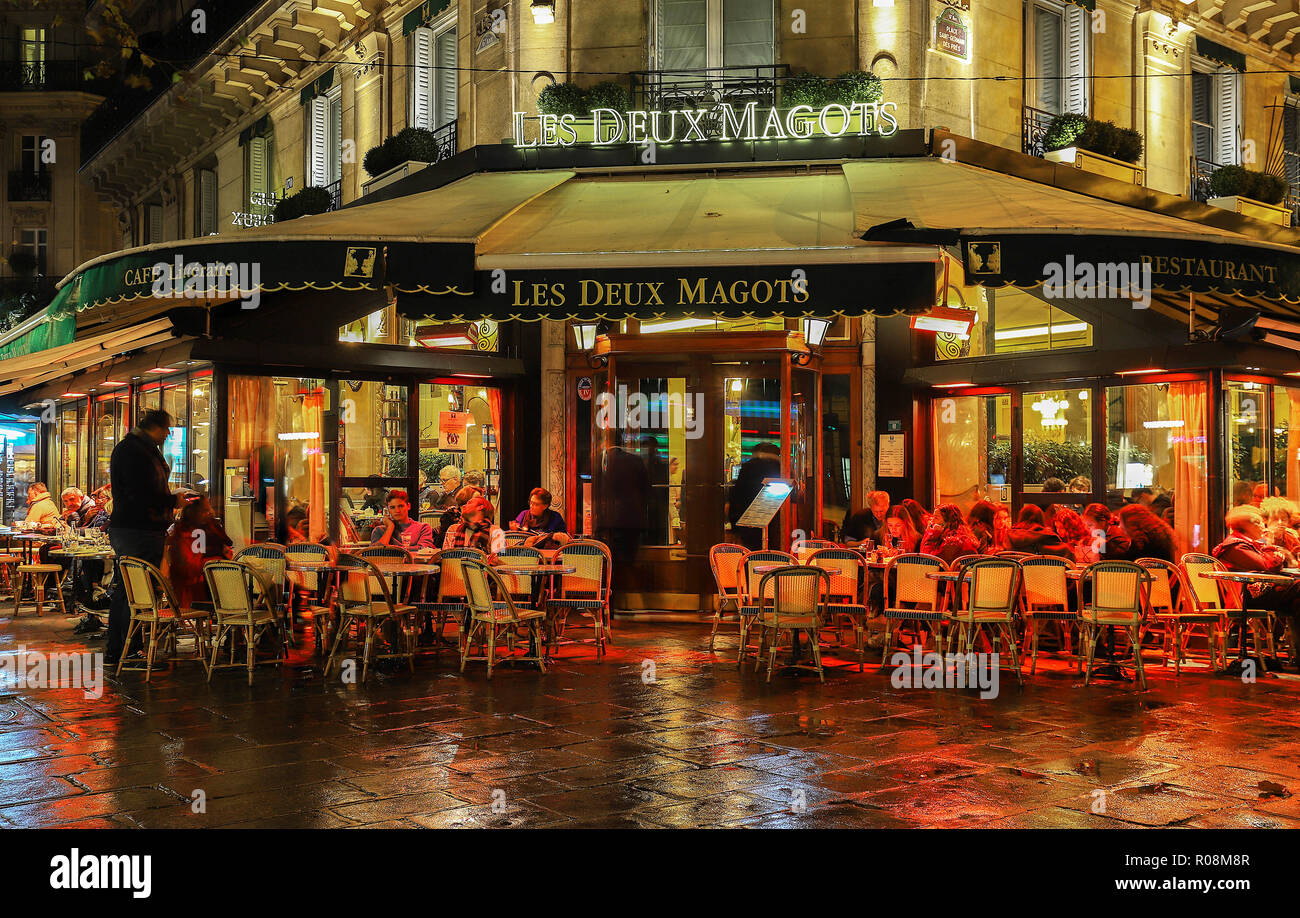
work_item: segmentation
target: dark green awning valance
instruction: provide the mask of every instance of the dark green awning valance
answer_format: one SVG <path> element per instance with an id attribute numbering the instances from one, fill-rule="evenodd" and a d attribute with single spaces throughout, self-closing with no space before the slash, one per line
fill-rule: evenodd
<path id="1" fill-rule="evenodd" d="M 450 4 L 450 0 L 427 0 L 414 9 L 403 17 L 403 34 L 409 34 L 416 29 L 428 24 L 431 20 L 447 9 Z"/>
<path id="2" fill-rule="evenodd" d="M 333 87 L 335 75 L 335 67 L 322 74 L 315 80 L 303 87 L 300 96 L 301 103 L 305 105 L 313 99 L 327 93 Z"/>
<path id="3" fill-rule="evenodd" d="M 1238 72 L 1246 72 L 1246 60 L 1245 55 L 1198 35 L 1196 35 L 1196 53 L 1201 56 Z"/>

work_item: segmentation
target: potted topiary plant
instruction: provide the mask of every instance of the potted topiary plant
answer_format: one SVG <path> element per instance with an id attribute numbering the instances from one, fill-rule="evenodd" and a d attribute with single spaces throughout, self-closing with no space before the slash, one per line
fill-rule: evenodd
<path id="1" fill-rule="evenodd" d="M 585 117 L 591 112 L 586 103 L 584 90 L 572 81 L 547 85 L 538 95 L 537 107 L 540 114 L 559 115 L 572 115 L 579 118 Z"/>
<path id="2" fill-rule="evenodd" d="M 438 134 L 423 128 L 407 127 L 367 152 L 363 160 L 363 169 L 374 178 L 362 185 L 363 194 L 368 194 L 424 168 L 430 164 L 439 161 L 456 152 L 445 148 L 451 143 L 449 138 L 440 140 Z"/>
<path id="3" fill-rule="evenodd" d="M 333 197 L 329 189 L 321 186 L 307 186 L 297 193 L 281 199 L 277 202 L 274 213 L 275 222 L 279 223 L 305 215 L 324 213 L 329 211 L 333 205 Z"/>
<path id="4" fill-rule="evenodd" d="M 1075 113 L 1065 113 L 1055 117 L 1044 133 L 1044 159 L 1131 184 L 1144 185 L 1145 171 L 1139 164 L 1143 147 L 1143 136 L 1135 130 L 1120 127 L 1109 121 L 1104 122 Z"/>
<path id="5" fill-rule="evenodd" d="M 1279 176 L 1247 169 L 1238 165 L 1225 165 L 1215 171 L 1210 178 L 1210 197 L 1207 201 L 1209 205 L 1283 226 L 1291 226 L 1291 209 L 1281 205 L 1285 198 L 1287 189 L 1285 181 Z"/>
<path id="6" fill-rule="evenodd" d="M 36 274 L 38 266 L 36 255 L 24 249 L 13 249 L 7 259 L 8 265 L 13 273 L 20 277 L 28 277 Z"/>

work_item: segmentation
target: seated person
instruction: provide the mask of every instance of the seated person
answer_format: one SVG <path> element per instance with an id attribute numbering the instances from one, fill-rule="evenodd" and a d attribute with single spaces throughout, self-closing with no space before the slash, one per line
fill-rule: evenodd
<path id="1" fill-rule="evenodd" d="M 47 486 L 42 482 L 33 482 L 28 488 L 26 501 L 27 507 L 25 522 L 29 524 L 52 525 L 60 519 L 60 512 L 50 494 Z"/>
<path id="2" fill-rule="evenodd" d="M 1070 547 L 1063 542 L 1055 531 L 1047 526 L 1043 511 L 1035 504 L 1027 504 L 1022 507 L 1016 523 L 1008 533 L 1008 541 L 1011 549 L 1018 552 L 1057 556 L 1074 562 L 1074 553 Z"/>
<path id="3" fill-rule="evenodd" d="M 1279 545 L 1268 545 L 1263 541 L 1265 521 L 1263 515 L 1253 505 L 1240 505 L 1229 510 L 1224 519 L 1228 534 L 1212 551 L 1212 555 L 1231 570 L 1249 572 L 1280 573 L 1282 568 L 1296 565 L 1295 555 Z M 1247 585 L 1248 595 L 1245 599 L 1248 608 L 1271 610 L 1290 625 L 1293 635 L 1300 634 L 1297 617 L 1300 613 L 1300 580 L 1287 583 L 1256 583 Z"/>
<path id="4" fill-rule="evenodd" d="M 1266 535 L 1271 534 L 1273 544 L 1283 547 L 1293 554 L 1300 553 L 1300 536 L 1290 523 L 1296 506 L 1284 497 L 1268 497 L 1261 503 L 1260 510 L 1266 522 Z"/>
<path id="5" fill-rule="evenodd" d="M 867 496 L 868 507 L 849 516 L 841 527 L 840 538 L 845 545 L 852 546 L 859 545 L 869 540 L 879 545 L 885 541 L 883 532 L 891 501 L 888 493 L 883 491 L 872 491 Z"/>
<path id="6" fill-rule="evenodd" d="M 1061 505 L 1056 508 L 1053 521 L 1053 527 L 1064 544 L 1071 548 L 1075 560 L 1082 562 L 1087 560 L 1092 547 L 1091 530 L 1078 512 L 1067 506 Z"/>
<path id="7" fill-rule="evenodd" d="M 461 510 L 461 520 L 449 527 L 442 546 L 444 550 L 458 548 L 475 548 L 489 555 L 494 555 L 505 547 L 505 532 L 494 524 L 494 508 L 483 496 L 473 496 Z"/>
<path id="8" fill-rule="evenodd" d="M 959 508 L 953 504 L 949 503 L 937 506 L 921 543 L 921 552 L 942 558 L 945 563 L 951 564 L 954 559 L 964 555 L 975 554 L 978 550 L 978 541 L 966 523 Z"/>
<path id="9" fill-rule="evenodd" d="M 308 515 L 305 509 L 301 507 L 293 507 L 286 512 L 283 522 L 281 543 L 286 545 L 309 542 Z"/>
<path id="10" fill-rule="evenodd" d="M 204 565 L 211 559 L 233 557 L 233 543 L 216 519 L 208 499 L 202 495 L 188 502 L 182 509 L 179 520 L 169 529 L 166 539 L 163 561 L 163 572 L 170 582 L 177 601 L 183 609 L 193 608 L 195 602 L 206 602 L 210 599 L 203 571 Z"/>
<path id="11" fill-rule="evenodd" d="M 79 488 L 71 487 L 64 489 L 60 496 L 63 504 L 62 518 L 68 525 L 79 528 L 83 528 L 92 525 L 91 521 L 101 514 L 102 510 L 91 497 L 87 496 Z"/>
<path id="12" fill-rule="evenodd" d="M 919 550 L 921 535 L 915 527 L 913 515 L 901 504 L 890 509 L 885 521 L 885 525 L 880 534 L 880 547 L 895 549 L 905 553 L 913 553 Z"/>
<path id="13" fill-rule="evenodd" d="M 552 496 L 548 490 L 538 487 L 530 492 L 528 509 L 524 510 L 509 524 L 512 531 L 524 531 L 532 534 L 520 544 L 541 549 L 557 548 L 570 540 L 564 520 L 561 514 L 551 508 Z"/>
<path id="14" fill-rule="evenodd" d="M 1085 548 L 1085 558 L 1089 563 L 1102 560 L 1124 560 L 1128 558 L 1131 550 L 1131 541 L 1120 525 L 1118 520 L 1108 507 L 1100 503 L 1092 503 L 1087 506 L 1082 514 L 1085 525 L 1089 527 L 1090 535 Z"/>
<path id="15" fill-rule="evenodd" d="M 1131 504 L 1122 508 L 1119 512 L 1121 526 L 1130 540 L 1129 559 L 1135 561 L 1142 558 L 1153 558 L 1173 562 L 1177 560 L 1178 555 L 1173 529 L 1142 504 Z"/>
<path id="16" fill-rule="evenodd" d="M 443 510 L 435 536 L 435 544 L 441 544 L 451 527 L 461 521 L 461 509 L 475 497 L 484 496 L 477 488 L 470 486 L 463 486 L 453 495 L 449 506 Z"/>
<path id="17" fill-rule="evenodd" d="M 457 499 L 458 493 L 462 489 L 461 474 L 459 468 L 453 465 L 442 466 L 439 472 L 440 488 L 430 495 L 431 499 L 430 508 L 445 511 L 454 508 L 458 509 Z"/>
<path id="18" fill-rule="evenodd" d="M 387 512 L 385 516 L 372 532 L 370 540 L 372 545 L 399 545 L 413 551 L 417 549 L 435 547 L 433 530 L 429 524 L 410 517 L 410 503 L 407 491 L 400 489 L 394 489 L 387 494 Z"/>

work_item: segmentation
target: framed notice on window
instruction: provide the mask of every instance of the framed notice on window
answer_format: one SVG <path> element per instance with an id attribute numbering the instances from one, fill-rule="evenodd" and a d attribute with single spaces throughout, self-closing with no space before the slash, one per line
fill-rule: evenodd
<path id="1" fill-rule="evenodd" d="M 464 452 L 466 448 L 466 433 L 470 414 L 466 412 L 442 411 L 439 415 L 439 449 L 444 452 Z"/>
<path id="2" fill-rule="evenodd" d="M 879 434 L 877 477 L 892 478 L 906 477 L 905 460 L 905 434 Z"/>

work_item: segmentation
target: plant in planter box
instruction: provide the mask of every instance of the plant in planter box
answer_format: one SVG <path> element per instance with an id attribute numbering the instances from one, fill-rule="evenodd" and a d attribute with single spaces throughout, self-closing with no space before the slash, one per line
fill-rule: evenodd
<path id="1" fill-rule="evenodd" d="M 367 151 L 363 158 L 362 167 L 371 178 L 381 175 L 398 164 L 394 159 L 391 144 L 393 139 L 391 137 Z"/>
<path id="2" fill-rule="evenodd" d="M 868 71 L 846 71 L 835 77 L 832 83 L 832 101 L 848 106 L 860 103 L 877 103 L 883 98 L 883 84 L 880 78 Z"/>
<path id="3" fill-rule="evenodd" d="M 275 222 L 279 223 L 305 215 L 328 212 L 332 204 L 332 196 L 328 188 L 317 186 L 308 186 L 293 195 L 281 199 L 276 205 L 274 213 Z"/>
<path id="4" fill-rule="evenodd" d="M 1074 146 L 1079 137 L 1088 126 L 1089 120 L 1086 116 L 1074 113 L 1066 113 L 1055 117 L 1049 125 L 1044 135 L 1043 144 L 1044 151 L 1053 151 Z"/>
<path id="5" fill-rule="evenodd" d="M 584 89 L 571 82 L 549 84 L 538 94 L 537 103 L 538 111 L 543 114 L 554 115 L 570 114 L 580 118 L 588 116 L 589 112 L 584 96 Z"/>
<path id="6" fill-rule="evenodd" d="M 815 110 L 819 110 L 830 104 L 838 101 L 832 82 L 819 75 L 807 73 L 789 77 L 782 88 L 782 106 L 788 108 L 800 105 L 808 106 Z"/>
<path id="7" fill-rule="evenodd" d="M 1044 150 L 1049 152 L 1073 146 L 1121 161 L 1135 163 L 1140 159 L 1143 147 L 1143 136 L 1135 130 L 1119 127 L 1111 122 L 1103 122 L 1075 113 L 1065 113 L 1054 118 L 1044 136 Z"/>
<path id="8" fill-rule="evenodd" d="M 616 81 L 602 81 L 585 90 L 583 94 L 583 107 L 588 116 L 597 108 L 606 108 L 621 112 L 628 110 L 631 105 L 630 95 L 626 87 Z"/>
<path id="9" fill-rule="evenodd" d="M 1210 179 L 1210 190 L 1213 197 L 1225 197 L 1238 196 L 1269 204 L 1278 204 L 1285 198 L 1286 186 L 1284 180 L 1277 176 L 1250 170 L 1238 165 L 1224 165 L 1214 172 Z"/>

